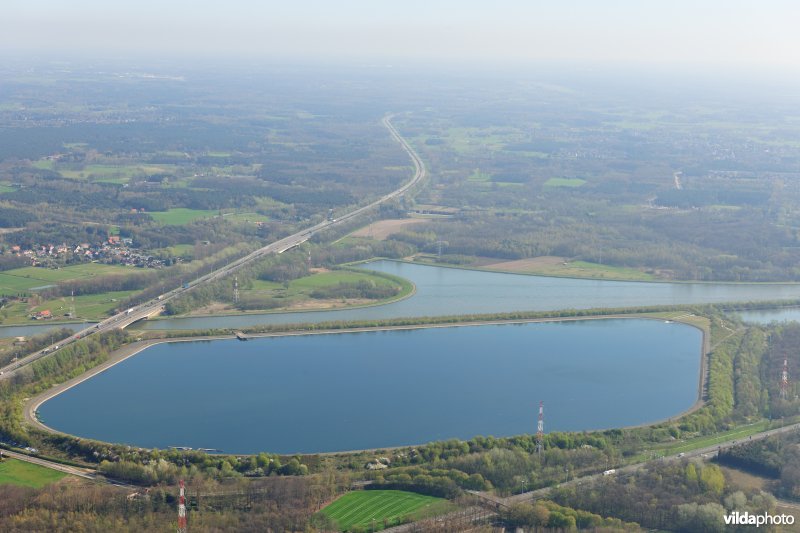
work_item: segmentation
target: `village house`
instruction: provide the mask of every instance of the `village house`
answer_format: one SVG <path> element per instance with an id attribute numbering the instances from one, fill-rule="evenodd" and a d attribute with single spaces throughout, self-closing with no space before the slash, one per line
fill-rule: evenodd
<path id="1" fill-rule="evenodd" d="M 50 310 L 43 310 L 34 314 L 31 318 L 37 320 L 45 320 L 50 319 L 52 318 L 52 314 Z"/>

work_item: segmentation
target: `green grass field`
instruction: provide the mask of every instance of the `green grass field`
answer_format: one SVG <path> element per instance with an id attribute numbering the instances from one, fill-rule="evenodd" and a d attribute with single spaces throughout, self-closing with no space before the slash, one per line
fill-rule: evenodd
<path id="1" fill-rule="evenodd" d="M 652 275 L 632 268 L 618 267 L 582 261 L 572 261 L 564 265 L 555 265 L 550 275 L 555 275 L 584 278 L 601 279 L 617 279 L 646 281 L 656 279 Z"/>
<path id="2" fill-rule="evenodd" d="M 544 184 L 545 187 L 559 187 L 574 188 L 579 187 L 585 184 L 587 181 L 579 178 L 549 178 Z"/>
<path id="3" fill-rule="evenodd" d="M 165 254 L 176 257 L 180 257 L 186 255 L 192 255 L 194 251 L 194 244 L 180 244 L 164 248 L 153 250 L 154 255 L 160 253 Z"/>
<path id="4" fill-rule="evenodd" d="M 174 208 L 167 211 L 159 212 L 152 212 L 148 213 L 153 219 L 165 225 L 185 225 L 197 220 L 214 216 L 218 214 L 218 210 L 201 210 L 182 208 Z"/>
<path id="5" fill-rule="evenodd" d="M 121 266 L 107 265 L 96 263 L 86 263 L 55 269 L 36 267 L 27 267 L 15 269 L 0 273 L 0 294 L 15 294 L 26 292 L 32 288 L 47 286 L 60 282 L 106 275 L 126 274 L 131 272 L 131 268 Z"/>
<path id="6" fill-rule="evenodd" d="M 353 283 L 363 280 L 368 280 L 372 281 L 377 285 L 392 285 L 395 283 L 388 279 L 366 273 L 357 272 L 342 270 L 333 271 L 316 274 L 295 280 L 290 284 L 299 290 L 311 290 L 322 287 L 326 287 L 344 282 Z"/>
<path id="7" fill-rule="evenodd" d="M 62 479 L 66 474 L 54 470 L 29 463 L 13 459 L 5 459 L 0 465 L 0 484 L 10 484 L 35 488 L 39 488 Z"/>
<path id="8" fill-rule="evenodd" d="M 478 169 L 475 169 L 472 174 L 468 176 L 467 180 L 473 182 L 489 182 L 491 179 L 491 175 L 487 173 L 482 172 Z"/>
<path id="9" fill-rule="evenodd" d="M 733 440 L 746 440 L 749 436 L 777 427 L 777 424 L 773 424 L 766 420 L 740 426 L 730 430 L 712 435 L 699 437 L 682 441 L 678 441 L 664 445 L 657 446 L 652 449 L 642 452 L 629 458 L 627 463 L 635 463 L 652 459 L 655 457 L 669 456 L 709 447 Z"/>
<path id="10" fill-rule="evenodd" d="M 54 170 L 55 162 L 51 159 L 41 159 L 36 161 L 31 164 L 34 168 L 46 170 Z"/>
<path id="11" fill-rule="evenodd" d="M 366 490 L 350 492 L 344 495 L 326 507 L 321 511 L 337 522 L 342 531 L 350 530 L 355 527 L 371 528 L 374 523 L 376 529 L 383 529 L 385 524 L 390 525 L 405 517 L 413 515 L 430 516 L 446 512 L 452 508 L 452 504 L 443 499 L 409 492 L 394 490 Z"/>
<path id="12" fill-rule="evenodd" d="M 94 164 L 85 166 L 82 170 L 59 170 L 59 173 L 65 178 L 79 180 L 90 179 L 101 182 L 122 184 L 128 182 L 133 176 L 142 175 L 153 175 L 157 174 L 168 173 L 175 169 L 174 165 L 133 165 Z"/>
<path id="13" fill-rule="evenodd" d="M 455 265 L 438 262 L 434 254 L 417 253 L 414 261 L 429 264 L 444 265 L 450 268 L 463 268 L 477 270 L 512 272 L 519 274 L 527 274 L 541 276 L 564 277 L 584 279 L 596 279 L 645 281 L 658 280 L 655 275 L 632 268 L 618 267 L 582 261 L 561 261 L 557 263 L 533 263 L 513 269 L 495 268 L 491 265 L 486 266 L 474 265 Z M 487 258 L 479 258 L 485 261 Z"/>
<path id="14" fill-rule="evenodd" d="M 36 279 L 49 282 L 57 282 L 108 275 L 122 275 L 131 273 L 135 268 L 118 265 L 110 265 L 99 263 L 79 263 L 81 264 L 70 265 L 56 269 L 37 267 L 27 267 L 10 270 L 5 272 L 4 274 L 18 277 Z"/>
<path id="15" fill-rule="evenodd" d="M 48 285 L 49 283 L 36 278 L 14 276 L 6 273 L 0 273 L 0 294 L 11 295 L 26 292 L 32 288 L 40 286 Z"/>
<path id="16" fill-rule="evenodd" d="M 359 304 L 385 302 L 404 297 L 413 292 L 414 288 L 413 284 L 400 278 L 390 279 L 365 272 L 339 270 L 334 271 L 318 273 L 291 281 L 286 288 L 283 283 L 260 280 L 254 280 L 241 290 L 243 296 L 248 295 L 252 298 L 273 298 L 281 300 L 281 308 L 291 308 L 304 305 L 310 301 L 312 306 L 322 303 L 323 307 L 350 305 L 354 304 L 331 299 L 327 300 L 313 300 L 309 295 L 316 289 L 335 286 L 340 283 L 356 283 L 363 280 L 372 282 L 377 286 L 400 286 L 400 291 L 394 296 L 386 300 L 376 300 L 368 302 L 358 302 Z"/>
<path id="17" fill-rule="evenodd" d="M 236 213 L 224 214 L 223 217 L 225 221 L 233 223 L 248 223 L 265 222 L 269 221 L 269 217 L 253 212 L 247 213 Z"/>
<path id="18" fill-rule="evenodd" d="M 285 289 L 281 283 L 259 280 L 254 280 L 252 290 L 261 291 L 272 291 L 277 290 L 286 291 L 284 296 L 291 297 L 306 295 L 315 289 L 337 285 L 339 283 L 354 283 L 364 280 L 372 281 L 377 285 L 397 285 L 394 281 L 367 273 L 355 272 L 342 270 L 315 274 L 293 280 L 289 284 L 288 289 Z"/>
<path id="19" fill-rule="evenodd" d="M 706 437 L 701 437 L 667 447 L 663 449 L 664 452 L 671 454 L 690 451 L 716 445 L 734 439 L 743 439 L 757 433 L 767 430 L 771 424 L 767 420 L 735 428 L 731 430 Z"/>
<path id="20" fill-rule="evenodd" d="M 32 288 L 43 287 L 61 282 L 108 275 L 123 275 L 134 271 L 133 267 L 129 267 L 96 263 L 84 263 L 56 269 L 36 267 L 27 267 L 15 269 L 0 273 L 0 295 L 16 295 L 30 292 Z M 75 297 L 75 304 L 77 315 L 83 318 L 94 318 L 104 316 L 105 311 L 116 306 L 110 299 L 115 298 L 120 300 L 133 293 L 129 291 L 124 291 L 117 293 L 110 293 Z M 7 318 L 4 323 L 10 323 L 26 321 L 30 311 L 24 303 L 7 308 Z M 70 308 L 65 298 L 53 301 L 43 302 L 36 310 L 50 309 L 56 317 L 60 318 Z M 59 312 L 61 307 L 67 310 Z"/>
<path id="21" fill-rule="evenodd" d="M 119 306 L 122 301 L 139 291 L 116 291 L 114 292 L 77 296 L 74 297 L 74 305 L 77 318 L 86 319 L 101 319 L 106 317 L 109 311 Z M 67 318 L 63 315 L 68 312 L 72 304 L 69 297 L 63 297 L 43 302 L 31 310 L 26 312 L 22 320 L 28 320 L 27 315 L 31 312 L 38 312 L 46 309 L 51 311 L 56 318 L 62 319 Z"/>

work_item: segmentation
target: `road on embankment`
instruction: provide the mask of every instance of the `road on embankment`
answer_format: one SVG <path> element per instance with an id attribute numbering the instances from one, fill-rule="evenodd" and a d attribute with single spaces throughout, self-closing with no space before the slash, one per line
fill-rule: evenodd
<path id="1" fill-rule="evenodd" d="M 639 470 L 660 462 L 670 462 L 693 458 L 707 459 L 715 456 L 718 452 L 740 444 L 761 440 L 776 435 L 792 432 L 800 431 L 800 422 L 790 425 L 761 432 L 744 438 L 732 439 L 728 441 L 682 453 L 650 460 L 609 470 L 607 474 L 599 473 L 573 479 L 555 486 L 543 488 L 504 498 L 498 498 L 488 494 L 472 492 L 485 500 L 500 507 L 507 507 L 513 504 L 540 499 L 547 497 L 553 488 L 579 485 L 608 476 L 624 476 L 633 474 Z"/>
<path id="2" fill-rule="evenodd" d="M 742 443 L 760 440 L 771 436 L 800 430 L 800 423 L 790 425 L 762 432 L 743 439 L 738 439 L 676 455 L 651 460 L 618 468 L 606 474 L 600 473 L 579 477 L 557 485 L 534 490 L 503 498 L 486 492 L 478 491 L 466 491 L 478 499 L 484 508 L 488 508 L 492 512 L 480 514 L 474 506 L 445 514 L 433 519 L 442 524 L 448 524 L 452 520 L 462 520 L 467 516 L 475 517 L 470 522 L 479 520 L 484 521 L 489 518 L 496 516 L 501 510 L 506 509 L 515 504 L 529 502 L 548 498 L 552 490 L 563 487 L 576 486 L 596 481 L 606 477 L 631 475 L 639 470 L 660 462 L 681 460 L 697 457 L 704 459 L 710 458 L 720 451 Z M 415 524 L 411 522 L 383 530 L 388 533 L 405 533 L 416 531 Z M 796 504 L 780 501 L 781 505 L 787 505 L 794 508 Z"/>
<path id="3" fill-rule="evenodd" d="M 110 330 L 123 328 L 135 322 L 159 313 L 167 302 L 200 285 L 212 282 L 229 275 L 246 265 L 267 255 L 282 253 L 305 242 L 314 235 L 323 231 L 346 223 L 386 202 L 400 197 L 426 177 L 427 171 L 422 160 L 408 143 L 397 131 L 391 123 L 392 115 L 388 115 L 383 118 L 382 123 L 411 159 L 415 170 L 412 179 L 399 188 L 366 205 L 362 206 L 339 217 L 323 221 L 263 247 L 220 268 L 146 302 L 110 317 L 91 327 L 84 329 L 65 339 L 0 368 L 0 379 L 7 379 L 13 376 L 22 368 L 41 358 L 85 337 Z"/>
<path id="4" fill-rule="evenodd" d="M 0 448 L 0 453 L 4 457 L 11 458 L 54 470 L 70 475 L 97 482 L 104 483 L 131 490 L 140 490 L 140 487 L 105 477 L 92 468 L 72 466 L 53 461 L 33 455 L 14 451 L 7 448 Z"/>
<path id="5" fill-rule="evenodd" d="M 94 470 L 87 468 L 83 468 L 66 465 L 40 458 L 35 456 L 13 451 L 6 449 L 0 449 L 0 453 L 3 456 L 59 471 L 67 474 L 91 480 L 98 479 Z"/>

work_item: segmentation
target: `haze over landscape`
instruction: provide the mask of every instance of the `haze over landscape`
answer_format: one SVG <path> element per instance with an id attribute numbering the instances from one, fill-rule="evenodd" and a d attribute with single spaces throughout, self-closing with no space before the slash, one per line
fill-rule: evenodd
<path id="1" fill-rule="evenodd" d="M 335 2 L 8 0 L 0 17 L 0 531 L 509 531 L 729 531 L 736 524 L 790 532 L 800 516 L 800 105 L 800 6 L 790 1 L 479 1 Z"/>
<path id="2" fill-rule="evenodd" d="M 165 3 L 153 0 L 111 2 L 83 0 L 66 3 L 54 0 L 11 0 L 4 3 L 4 15 L 0 22 L 0 47 L 8 55 L 34 51 L 50 56 L 66 53 L 106 56 L 117 53 L 165 57 L 184 56 L 200 60 L 207 58 L 331 61 L 336 60 L 420 61 L 425 63 L 452 60 L 470 65 L 531 61 L 583 63 L 597 68 L 606 63 L 688 67 L 785 68 L 797 73 L 800 63 L 796 51 L 800 46 L 796 27 L 800 6 L 789 0 L 769 0 L 758 2 L 713 0 L 657 2 L 571 0 L 560 2 L 501 0 L 488 6 L 485 2 L 448 0 L 392 2 L 302 0 L 293 2 L 234 0 L 223 3 L 180 0 Z"/>

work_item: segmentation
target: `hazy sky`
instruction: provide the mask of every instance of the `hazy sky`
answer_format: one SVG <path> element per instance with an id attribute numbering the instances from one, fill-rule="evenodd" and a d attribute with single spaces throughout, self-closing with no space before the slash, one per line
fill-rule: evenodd
<path id="1" fill-rule="evenodd" d="M 0 10 L 0 51 L 19 55 L 31 50 L 46 54 L 78 51 L 102 54 L 142 51 L 146 53 L 255 56 L 278 59 L 310 58 L 356 60 L 470 60 L 514 62 L 528 60 L 701 65 L 789 67 L 800 71 L 800 2 L 794 0 L 312 0 L 3 0 Z"/>

